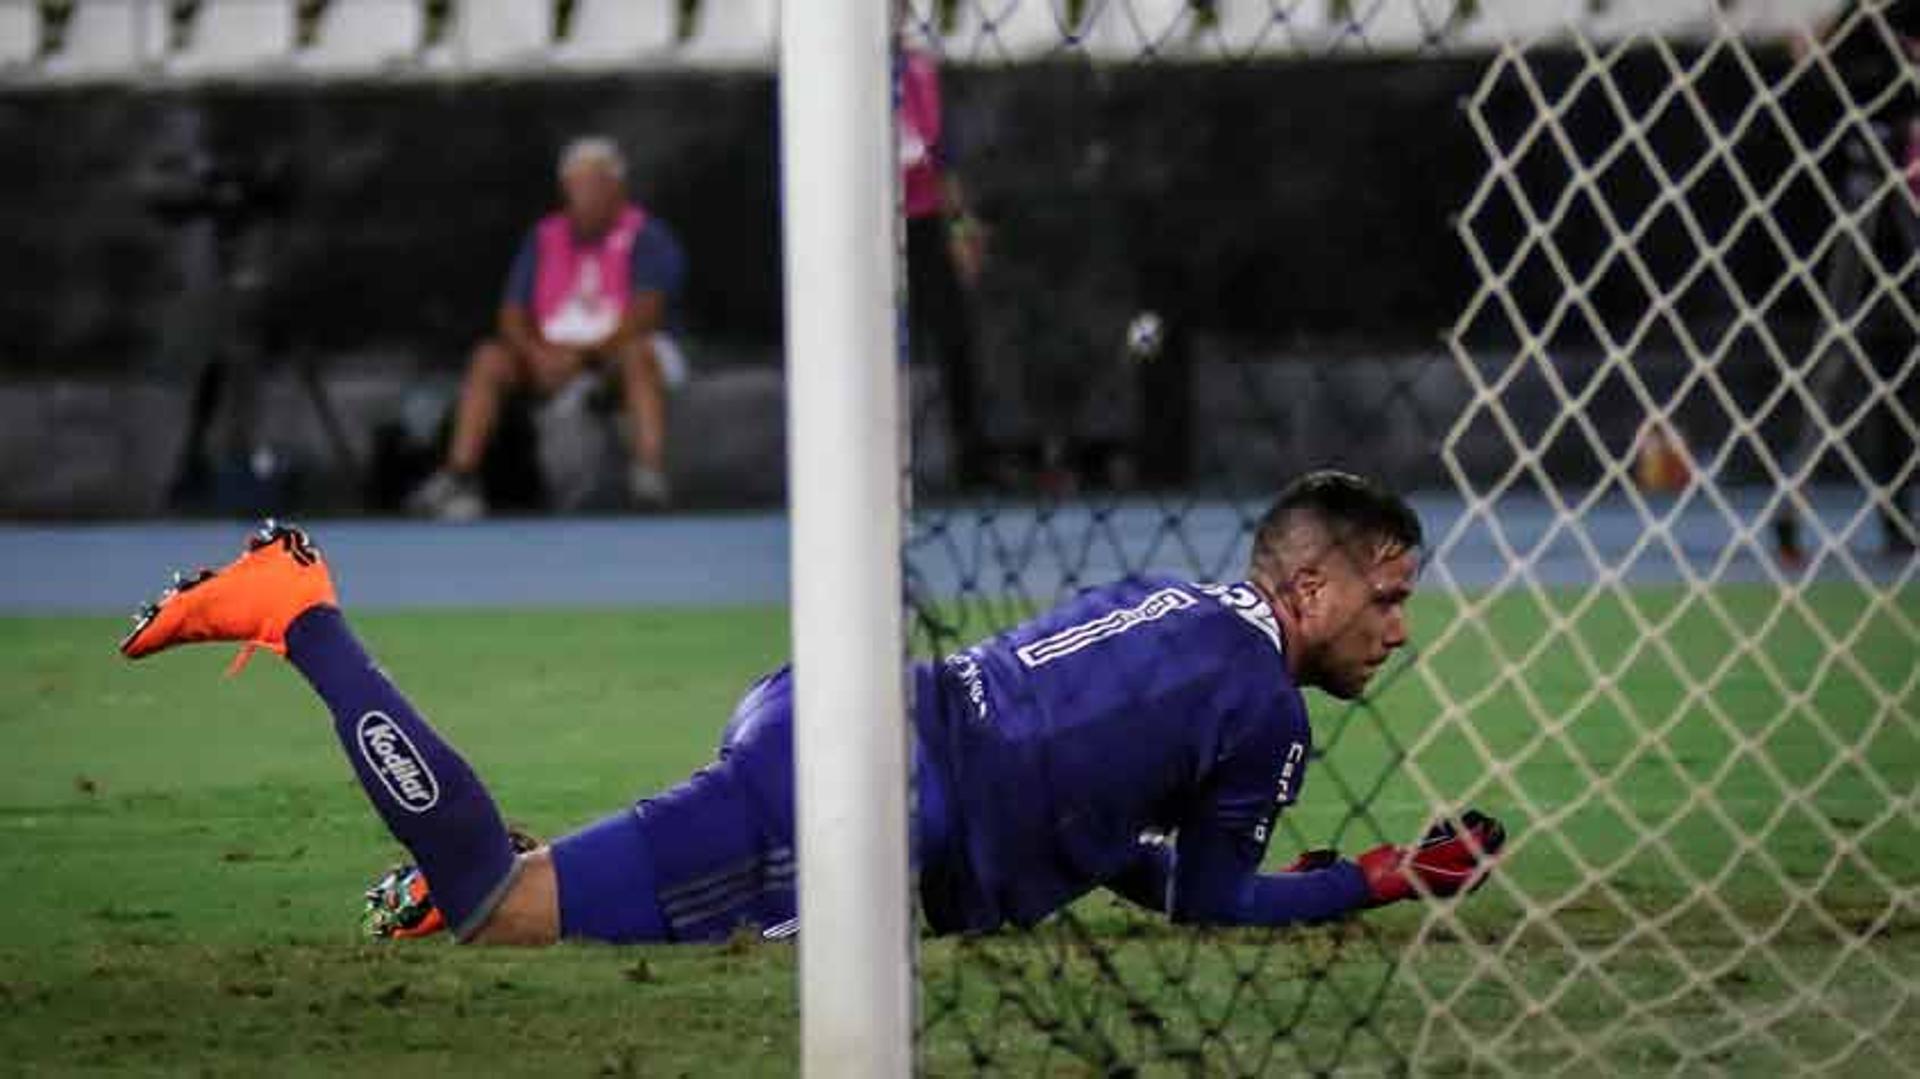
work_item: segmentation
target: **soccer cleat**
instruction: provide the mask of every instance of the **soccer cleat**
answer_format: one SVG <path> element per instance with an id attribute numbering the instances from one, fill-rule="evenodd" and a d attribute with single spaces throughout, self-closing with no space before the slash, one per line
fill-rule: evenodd
<path id="1" fill-rule="evenodd" d="M 134 660 L 182 644 L 221 641 L 239 642 L 242 646 L 227 673 L 238 673 L 258 647 L 285 654 L 285 630 L 297 616 L 316 605 L 337 603 L 334 587 L 320 553 L 302 530 L 269 520 L 249 538 L 247 549 L 238 559 L 218 571 L 205 569 L 190 577 L 175 573 L 173 584 L 135 616 L 135 626 L 119 645 L 121 653 Z"/>

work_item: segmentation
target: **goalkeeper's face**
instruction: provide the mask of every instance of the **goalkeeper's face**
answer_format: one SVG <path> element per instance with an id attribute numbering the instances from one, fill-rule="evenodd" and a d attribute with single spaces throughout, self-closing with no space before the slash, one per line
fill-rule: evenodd
<path id="1" fill-rule="evenodd" d="M 1320 560 L 1318 585 L 1301 611 L 1301 629 L 1306 640 L 1304 680 L 1343 700 L 1360 697 L 1376 673 L 1408 639 L 1407 606 L 1418 571 L 1418 551 L 1389 547 L 1365 554 L 1337 546 Z"/>

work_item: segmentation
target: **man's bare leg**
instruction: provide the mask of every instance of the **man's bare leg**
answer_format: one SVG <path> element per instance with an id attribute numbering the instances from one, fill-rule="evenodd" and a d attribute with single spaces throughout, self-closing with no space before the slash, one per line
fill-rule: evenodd
<path id="1" fill-rule="evenodd" d="M 486 505 L 477 474 L 507 394 L 524 382 L 521 362 L 508 346 L 488 338 L 476 346 L 464 377 L 456 409 L 448 453 L 443 465 L 406 499 L 408 511 L 448 520 L 469 520 L 485 515 Z"/>
<path id="2" fill-rule="evenodd" d="M 630 489 L 636 500 L 652 505 L 664 504 L 668 497 L 665 467 L 665 444 L 667 420 L 664 380 L 652 336 L 644 335 L 620 345 L 616 352 L 623 388 L 625 406 L 631 429 L 633 464 L 630 474 Z"/>
<path id="3" fill-rule="evenodd" d="M 477 471 L 495 427 L 506 396 L 524 382 L 522 366 L 512 351 L 501 342 L 489 338 L 476 346 L 463 381 L 446 463 L 448 471 L 468 476 Z"/>

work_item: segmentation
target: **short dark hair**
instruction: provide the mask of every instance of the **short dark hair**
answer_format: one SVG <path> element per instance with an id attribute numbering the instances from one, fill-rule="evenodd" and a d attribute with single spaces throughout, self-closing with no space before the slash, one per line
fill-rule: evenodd
<path id="1" fill-rule="evenodd" d="M 1256 528 L 1251 561 L 1256 570 L 1266 568 L 1278 576 L 1277 560 L 1286 537 L 1302 524 L 1311 522 L 1325 529 L 1330 540 L 1338 546 L 1364 545 L 1382 547 L 1395 552 L 1416 550 L 1423 546 L 1423 530 L 1418 515 L 1402 497 L 1368 478 L 1337 470 L 1319 470 L 1300 476 L 1286 486 Z"/>

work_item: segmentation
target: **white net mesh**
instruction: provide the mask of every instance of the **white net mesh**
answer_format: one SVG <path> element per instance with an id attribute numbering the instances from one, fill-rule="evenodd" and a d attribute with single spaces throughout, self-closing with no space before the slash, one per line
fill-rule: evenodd
<path id="1" fill-rule="evenodd" d="M 1902 1031 L 1915 1017 L 1916 957 L 1890 940 L 1913 927 L 1915 872 L 1916 617 L 1911 525 L 1900 497 L 1914 470 L 1914 197 L 1906 169 L 1916 72 L 1892 11 L 1867 5 L 1794 44 L 1792 59 L 1757 58 L 1739 23 L 1710 8 L 1686 43 L 1649 36 L 1602 43 L 1573 28 L 1578 65 L 1544 70 L 1524 43 L 1502 44 L 1466 111 L 1490 168 L 1459 221 L 1480 285 L 1449 340 L 1474 393 L 1443 450 L 1467 505 L 1435 561 L 1466 544 L 1494 544 L 1507 567 L 1490 590 L 1446 582 L 1462 604 L 1419 666 L 1440 712 L 1410 745 L 1409 773 L 1432 798 L 1489 796 L 1446 790 L 1423 761 L 1445 745 L 1466 745 L 1487 771 L 1478 786 L 1519 807 L 1530 826 L 1513 859 L 1557 865 L 1550 881 L 1516 872 L 1499 883 L 1516 916 L 1493 933 L 1475 932 L 1436 909 L 1417 940 L 1450 939 L 1469 969 L 1428 979 L 1415 947 L 1403 979 L 1429 1006 L 1422 1050 L 1525 1073 L 1541 1064 L 1603 1070 L 1650 1061 L 1668 1070 L 1912 1072 Z M 1634 434 L 1592 423 L 1589 402 L 1606 393 L 1631 395 L 1653 430 L 1685 433 L 1657 451 L 1678 453 L 1672 494 L 1649 493 L 1635 480 Z M 1500 429 L 1505 458 L 1475 475 L 1456 450 L 1479 423 Z M 1461 1021 L 1457 1005 L 1479 994 L 1511 1003 L 1504 1020 Z M 1548 463 L 1557 451 L 1591 457 L 1593 482 L 1567 484 Z M 1609 320 L 1591 298 L 1607 288 L 1633 291 L 1627 320 Z M 1551 393 L 1552 411 L 1508 407 L 1514 388 L 1533 381 Z M 1566 363 L 1567 342 L 1585 342 L 1589 357 Z M 1522 299 L 1515 281 L 1529 274 L 1537 292 Z M 1531 627 L 1509 632 L 1520 607 Z"/>
<path id="2" fill-rule="evenodd" d="M 1359 708 L 1318 713 L 1317 795 L 1293 814 L 1275 848 L 1400 840 L 1430 814 L 1475 805 L 1506 817 L 1514 834 L 1502 873 L 1470 901 L 1382 912 L 1334 932 L 1162 935 L 1087 904 L 1028 939 L 929 949 L 923 1038 L 935 1070 L 1030 1070 L 1065 1054 L 1110 1072 L 1548 1074 L 1913 1074 L 1920 884 L 1920 609 L 1908 491 L 1916 474 L 1916 323 L 1915 70 L 1902 6 L 1805 3 L 1434 3 L 1351 0 L 932 0 L 911 5 L 913 38 L 962 70 L 1226 66 L 1268 74 L 1302 58 L 1472 67 L 1457 116 L 1485 163 L 1455 222 L 1473 277 L 1441 355 L 1332 363 L 1196 362 L 1194 379 L 1228 381 L 1273 445 L 1196 450 L 1195 481 L 1171 494 L 1079 493 L 1028 504 L 921 505 L 909 556 L 938 648 L 1086 585 L 1139 568 L 1231 575 L 1272 482 L 1329 460 L 1395 475 L 1394 438 L 1422 439 L 1443 480 L 1419 501 L 1435 541 L 1415 659 Z"/>

